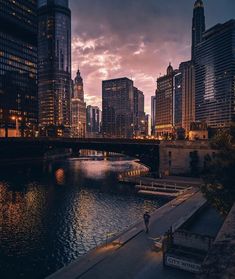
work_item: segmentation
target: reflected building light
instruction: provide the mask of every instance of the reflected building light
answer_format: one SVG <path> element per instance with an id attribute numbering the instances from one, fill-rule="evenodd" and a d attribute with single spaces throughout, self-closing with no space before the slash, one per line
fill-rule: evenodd
<path id="1" fill-rule="evenodd" d="M 57 184 L 60 185 L 64 185 L 65 181 L 65 174 L 64 169 L 60 169 L 62 168 L 58 169 L 55 173 L 55 176 Z"/>

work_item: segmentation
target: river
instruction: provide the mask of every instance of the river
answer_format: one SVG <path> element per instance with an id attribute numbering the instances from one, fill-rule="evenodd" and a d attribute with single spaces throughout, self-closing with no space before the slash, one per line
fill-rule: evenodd
<path id="1" fill-rule="evenodd" d="M 107 233 L 119 233 L 142 218 L 143 212 L 147 210 L 151 212 L 163 205 L 167 200 L 140 197 L 134 192 L 132 187 L 118 183 L 117 175 L 123 172 L 144 167 L 131 159 L 123 158 L 112 158 L 90 157 L 81 159 L 70 158 L 65 160 L 42 164 L 1 167 L 0 172 L 0 279 L 7 279 L 29 278 L 42 279 L 86 253 L 97 245 L 105 242 Z"/>

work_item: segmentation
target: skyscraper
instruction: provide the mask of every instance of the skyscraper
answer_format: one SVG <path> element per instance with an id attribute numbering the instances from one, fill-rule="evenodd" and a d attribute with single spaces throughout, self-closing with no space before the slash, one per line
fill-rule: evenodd
<path id="1" fill-rule="evenodd" d="M 132 138 L 134 134 L 134 94 L 133 81 L 127 78 L 118 78 L 120 79 L 115 79 L 103 81 L 102 86 L 102 129 L 103 135 L 109 137 Z"/>
<path id="2" fill-rule="evenodd" d="M 154 137 L 155 133 L 156 119 L 156 94 L 155 96 L 151 96 L 151 133 Z"/>
<path id="3" fill-rule="evenodd" d="M 194 5 L 192 25 L 192 56 L 191 61 L 188 61 L 181 63 L 179 68 L 182 75 L 182 126 L 185 131 L 187 137 L 190 130 L 191 123 L 195 121 L 195 68 L 194 64 L 196 57 L 196 48 L 198 44 L 202 41 L 204 30 L 205 32 L 205 24 L 204 5 L 202 0 L 196 0 Z"/>
<path id="4" fill-rule="evenodd" d="M 182 127 L 182 74 L 180 71 L 173 76 L 173 126 L 175 130 Z"/>
<path id="5" fill-rule="evenodd" d="M 173 70 L 173 68 L 170 64 L 167 69 L 167 74 L 157 79 L 156 102 L 156 134 L 158 137 L 167 136 L 165 137 L 172 136 L 172 135 L 174 131 L 173 116 L 173 101 L 174 77 L 178 72 L 178 70 Z"/>
<path id="6" fill-rule="evenodd" d="M 68 0 L 39 0 L 38 3 L 38 82 L 39 108 L 39 123 L 43 135 L 64 136 L 68 136 L 70 133 L 71 117 L 70 109 L 71 91 L 71 13 L 68 4 Z"/>
<path id="7" fill-rule="evenodd" d="M 89 105 L 88 107 L 87 105 L 87 131 L 88 137 L 94 138 L 92 137 L 97 137 L 101 131 L 101 111 L 98 106 L 93 106 Z"/>
<path id="8" fill-rule="evenodd" d="M 29 1 L 25 0 L 20 1 L 0 0 L 0 137 L 4 137 L 35 136 L 37 127 L 38 110 L 36 78 L 37 72 L 37 18 L 36 14 L 37 8 L 36 0 Z"/>
<path id="9" fill-rule="evenodd" d="M 72 135 L 73 137 L 77 137 L 84 138 L 86 135 L 86 104 L 84 100 L 84 93 L 83 80 L 81 76 L 79 69 L 73 83 L 73 97 L 71 102 L 72 120 Z"/>
<path id="10" fill-rule="evenodd" d="M 195 49 L 197 45 L 198 44 L 202 41 L 202 37 L 205 30 L 205 20 L 204 9 L 204 5 L 202 0 L 196 0 L 195 4 L 194 5 L 193 17 L 192 26 L 192 60 L 196 59 L 195 58 Z"/>
<path id="11" fill-rule="evenodd" d="M 223 24 L 218 24 L 205 32 L 203 38 L 202 42 L 197 45 L 195 55 L 195 81 L 196 89 L 195 93 L 196 107 L 196 121 L 206 122 L 209 127 L 217 129 L 223 127 L 229 127 L 235 119 L 235 57 L 234 53 L 235 45 L 235 20 L 231 20 Z"/>
<path id="12" fill-rule="evenodd" d="M 182 126 L 184 129 L 187 136 L 191 128 L 190 127 L 191 123 L 195 121 L 195 70 L 194 65 L 192 61 L 189 61 L 181 63 L 179 69 L 182 74 Z"/>
<path id="13" fill-rule="evenodd" d="M 144 93 L 138 89 L 139 88 L 134 87 L 134 133 L 136 137 L 140 136 L 145 134 L 145 120 L 144 103 Z"/>

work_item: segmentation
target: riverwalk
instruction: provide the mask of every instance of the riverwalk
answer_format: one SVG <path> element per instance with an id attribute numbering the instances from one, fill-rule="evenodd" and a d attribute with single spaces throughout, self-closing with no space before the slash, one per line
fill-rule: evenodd
<path id="1" fill-rule="evenodd" d="M 191 189 L 179 197 L 165 205 L 152 214 L 151 219 L 150 231 L 147 235 L 143 229 L 144 227 L 142 222 L 137 223 L 125 232 L 113 239 L 107 244 L 93 250 L 85 256 L 60 270 L 47 278 L 50 279 L 99 279 L 149 279 L 155 278 L 162 279 L 186 279 L 194 278 L 195 275 L 179 270 L 163 267 L 162 260 L 162 253 L 155 250 L 153 239 L 161 236 L 171 227 L 175 230 L 178 228 L 206 203 L 201 193 Z"/>

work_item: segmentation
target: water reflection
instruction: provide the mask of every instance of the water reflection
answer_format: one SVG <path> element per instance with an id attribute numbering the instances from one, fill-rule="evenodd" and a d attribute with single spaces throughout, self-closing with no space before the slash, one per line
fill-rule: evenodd
<path id="1" fill-rule="evenodd" d="M 135 195 L 132 188 L 117 183 L 117 174 L 122 171 L 127 171 L 142 167 L 133 161 L 123 160 L 98 160 L 70 160 L 34 166 L 1 169 L 0 178 L 0 267 L 1 279 L 18 278 L 43 278 L 82 255 L 99 244 L 105 241 L 106 234 L 112 232 L 120 232 L 142 217 L 144 210 L 153 211 L 165 202 L 160 200 L 145 199 Z"/>
<path id="2" fill-rule="evenodd" d="M 56 181 L 58 185 L 64 185 L 65 181 L 65 174 L 64 169 L 60 168 L 57 170 L 56 169 L 55 175 Z"/>

